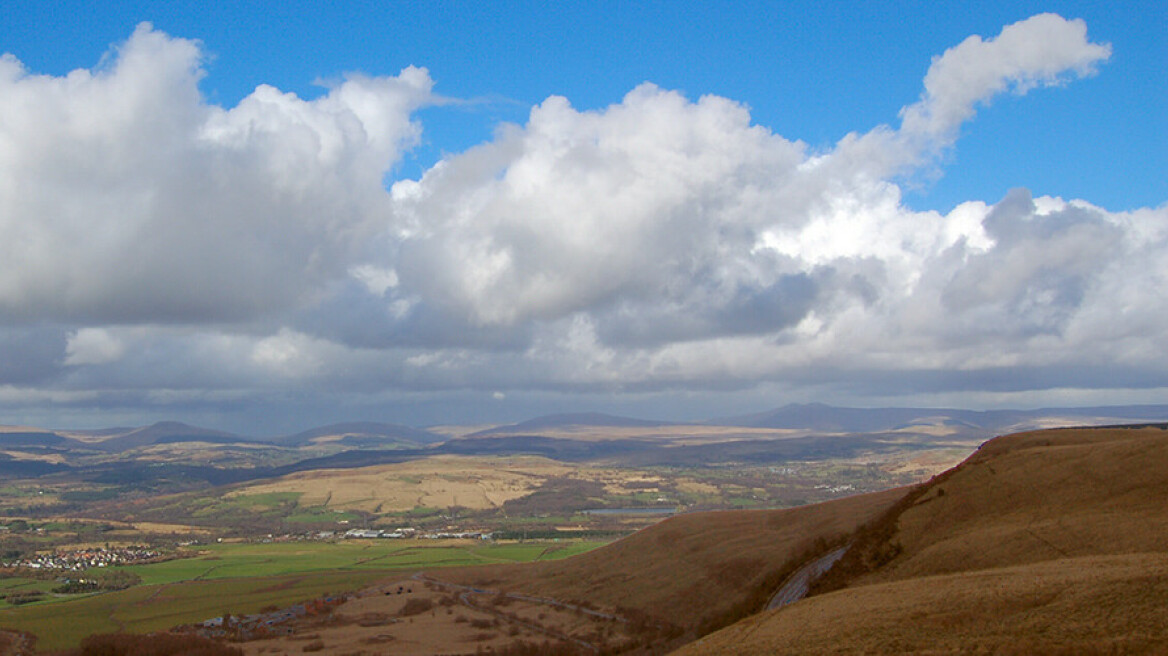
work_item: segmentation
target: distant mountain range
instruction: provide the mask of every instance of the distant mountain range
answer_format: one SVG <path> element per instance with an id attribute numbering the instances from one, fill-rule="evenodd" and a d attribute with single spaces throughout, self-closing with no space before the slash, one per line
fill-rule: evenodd
<path id="1" fill-rule="evenodd" d="M 86 431 L 0 426 L 0 479 L 51 476 L 99 486 L 113 486 L 123 493 L 159 494 L 275 477 L 320 469 L 347 469 L 424 460 L 438 456 L 541 456 L 558 462 L 620 467 L 759 467 L 864 457 L 890 458 L 928 451 L 971 451 L 993 436 L 1032 428 L 1168 423 L 1168 405 L 981 412 L 946 409 L 895 408 L 861 409 L 813 405 L 789 405 L 769 412 L 702 423 L 669 423 L 594 413 L 551 415 L 458 437 L 397 425 L 371 422 L 333 424 L 285 436 L 263 440 L 176 422 L 163 422 L 144 427 Z"/>
<path id="2" fill-rule="evenodd" d="M 466 437 L 481 437 L 503 435 L 529 434 L 552 429 L 563 430 L 579 427 L 646 428 L 660 427 L 685 424 L 674 422 L 654 421 L 617 416 L 594 412 L 545 415 L 518 423 L 491 428 L 474 433 Z"/>
<path id="3" fill-rule="evenodd" d="M 987 438 L 1001 432 L 1062 426 L 1125 424 L 1168 421 L 1168 405 L 1143 405 L 977 411 L 947 408 L 852 408 L 813 403 L 791 404 L 766 412 L 694 422 L 675 422 L 632 418 L 593 412 L 548 415 L 472 433 L 467 438 L 498 438 L 508 436 L 534 436 L 588 429 L 647 429 L 692 426 L 717 426 L 801 431 L 824 434 L 888 432 L 940 427 L 969 435 L 984 434 Z M 50 430 L 22 427 L 5 429 L 0 425 L 0 447 L 44 447 L 69 450 L 80 449 L 117 453 L 153 445 L 195 442 L 222 444 L 243 443 L 263 443 L 292 448 L 328 443 L 347 448 L 424 447 L 448 441 L 448 437 L 425 429 L 380 422 L 354 422 L 331 424 L 276 438 L 256 438 L 167 420 L 144 427 L 85 430 Z"/>
<path id="4" fill-rule="evenodd" d="M 989 437 L 1000 432 L 1074 425 L 1102 425 L 1168 421 L 1168 405 L 1143 405 L 979 411 L 948 408 L 853 408 L 812 403 L 808 404 L 791 404 L 765 412 L 693 422 L 678 422 L 647 420 L 592 412 L 541 416 L 518 423 L 494 427 L 465 436 L 472 438 L 525 435 L 537 435 L 543 432 L 563 432 L 591 428 L 660 428 L 698 425 L 793 430 L 830 434 L 889 432 L 924 427 L 945 427 L 968 433 L 982 433 Z"/>
<path id="5" fill-rule="evenodd" d="M 808 404 L 792 404 L 767 412 L 713 420 L 709 424 L 782 429 L 798 429 L 836 433 L 879 432 L 904 429 L 911 426 L 934 425 L 960 426 L 993 432 L 1051 427 L 1055 425 L 1127 423 L 1168 420 L 1168 405 L 1144 405 L 1071 408 L 1047 408 L 1031 410 L 1001 410 L 977 411 L 943 408 L 851 408 L 812 403 Z"/>

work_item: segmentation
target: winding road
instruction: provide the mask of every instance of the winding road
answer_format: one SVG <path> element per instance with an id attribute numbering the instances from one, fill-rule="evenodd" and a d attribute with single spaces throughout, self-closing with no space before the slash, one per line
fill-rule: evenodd
<path id="1" fill-rule="evenodd" d="M 782 607 L 802 599 L 807 595 L 810 584 L 828 571 L 848 551 L 850 544 L 836 549 L 806 564 L 789 577 L 780 588 L 772 597 L 767 606 L 768 610 Z"/>

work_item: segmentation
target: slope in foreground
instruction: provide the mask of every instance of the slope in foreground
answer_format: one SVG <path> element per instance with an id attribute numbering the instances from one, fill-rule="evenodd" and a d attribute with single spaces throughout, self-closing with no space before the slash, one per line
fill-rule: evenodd
<path id="1" fill-rule="evenodd" d="M 1164 653 L 1168 646 L 1168 432 L 1160 427 L 1036 431 L 993 439 L 961 465 L 913 491 L 879 519 L 855 534 L 855 545 L 820 586 L 824 593 L 780 610 L 760 614 L 685 647 L 681 654 L 863 653 Z"/>

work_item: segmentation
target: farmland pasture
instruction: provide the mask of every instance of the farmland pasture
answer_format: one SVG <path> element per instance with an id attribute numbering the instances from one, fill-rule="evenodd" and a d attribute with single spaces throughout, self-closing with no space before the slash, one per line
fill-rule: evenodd
<path id="1" fill-rule="evenodd" d="M 237 535 L 340 529 L 361 524 L 390 527 L 443 528 L 454 520 L 471 518 L 477 527 L 506 528 L 532 522 L 554 526 L 572 524 L 598 529 L 596 516 L 579 516 L 578 511 L 591 508 L 660 507 L 695 509 L 788 507 L 917 482 L 959 461 L 968 451 L 950 449 L 817 462 L 791 462 L 779 467 L 741 464 L 731 467 L 620 467 L 562 463 L 536 456 L 481 457 L 445 456 L 358 468 L 314 470 L 261 481 L 161 497 L 114 509 L 105 516 L 121 518 L 128 512 L 136 519 L 196 525 Z"/>
<path id="2" fill-rule="evenodd" d="M 554 560 L 581 553 L 602 544 L 598 542 L 534 542 L 518 544 L 497 544 L 471 540 L 349 540 L 258 543 L 225 543 L 201 546 L 196 557 L 125 567 L 142 577 L 142 584 L 128 590 L 78 597 L 52 597 L 43 602 L 0 610 L 0 626 L 37 633 L 40 650 L 69 648 L 91 633 L 119 631 L 138 632 L 160 630 L 217 616 L 226 611 L 238 614 L 253 613 L 270 606 L 284 606 L 318 596 L 358 589 L 395 572 L 443 567 Z"/>

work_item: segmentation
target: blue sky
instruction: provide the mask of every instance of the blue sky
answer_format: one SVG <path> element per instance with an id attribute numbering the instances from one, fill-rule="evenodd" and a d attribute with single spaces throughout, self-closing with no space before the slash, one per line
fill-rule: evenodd
<path id="1" fill-rule="evenodd" d="M 1153 2 L 652 3 L 582 3 L 550 11 L 537 3 L 50 3 L 16 2 L 1 22 L 0 141 L 9 144 L 0 170 L 0 314 L 0 424 L 95 425 L 173 418 L 256 432 L 296 429 L 330 420 L 373 419 L 418 424 L 519 418 L 543 412 L 599 409 L 643 416 L 712 416 L 802 401 L 874 405 L 1032 406 L 1165 401 L 1168 339 L 1163 327 L 1168 187 L 1168 8 Z"/>
<path id="2" fill-rule="evenodd" d="M 551 95 L 564 95 L 579 109 L 600 108 L 616 102 L 640 82 L 650 81 L 693 98 L 711 93 L 749 104 L 755 122 L 791 139 L 828 147 L 845 134 L 896 121 L 896 112 L 919 94 L 921 78 L 931 58 L 972 34 L 993 35 L 1003 26 L 1043 11 L 1086 20 L 1093 39 L 1114 44 L 1115 53 L 1101 76 L 1023 99 L 1000 98 L 965 129 L 960 150 L 949 157 L 940 180 L 920 180 L 909 201 L 916 207 L 945 210 L 972 197 L 994 202 L 1013 186 L 1025 186 L 1039 193 L 1084 197 L 1115 211 L 1157 204 L 1168 196 L 1168 84 L 1166 80 L 1168 8 L 1158 2 L 744 2 L 715 7 L 700 3 L 574 3 L 549 9 L 545 3 L 353 2 L 112 3 L 19 2 L 9 7 L 0 34 L 0 49 L 16 54 L 32 71 L 55 74 L 91 67 L 142 20 L 174 36 L 201 40 L 210 59 L 202 89 L 210 102 L 231 106 L 263 83 L 310 98 L 323 92 L 316 83 L 354 70 L 373 75 L 393 74 L 409 64 L 429 68 L 439 94 L 477 103 L 422 111 L 427 140 L 395 173 L 413 176 L 442 155 L 488 139 L 499 121 L 523 122 L 530 107 Z"/>

